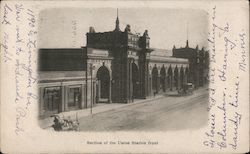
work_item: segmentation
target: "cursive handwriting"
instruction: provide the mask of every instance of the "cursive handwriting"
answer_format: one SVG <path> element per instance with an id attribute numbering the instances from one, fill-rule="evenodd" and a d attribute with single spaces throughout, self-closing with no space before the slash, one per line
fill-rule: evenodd
<path id="1" fill-rule="evenodd" d="M 15 103 L 18 103 L 22 98 L 23 100 L 23 96 L 21 94 L 20 90 L 21 86 L 20 85 L 21 83 L 20 78 L 24 75 L 20 73 L 20 64 L 18 59 L 16 59 L 15 70 L 15 87 L 16 85 L 15 91 L 16 89 Z"/>
<path id="2" fill-rule="evenodd" d="M 17 4 L 15 5 L 16 13 L 16 21 L 20 21 L 21 19 L 20 15 L 23 11 L 24 9 L 22 4 Z"/>
<path id="3" fill-rule="evenodd" d="M 238 106 L 238 102 L 239 90 L 239 86 L 240 82 L 238 81 L 236 81 L 235 84 L 235 92 L 233 97 L 230 95 L 228 96 L 232 99 L 234 99 L 233 100 L 229 102 L 229 106 L 230 105 L 237 108 Z M 238 80 L 238 77 L 237 78 Z"/>
<path id="4" fill-rule="evenodd" d="M 227 144 L 226 142 L 227 140 L 226 141 L 227 131 L 227 119 L 226 104 L 226 94 L 223 90 L 223 101 L 222 106 L 217 106 L 219 110 L 223 112 L 222 114 L 223 114 L 222 118 L 223 117 L 222 123 L 223 122 L 222 126 L 222 130 L 216 133 L 220 136 L 221 136 L 221 142 L 219 142 L 217 143 L 220 148 L 226 148 Z"/>
<path id="5" fill-rule="evenodd" d="M 27 24 L 31 27 L 29 28 L 34 28 L 35 26 L 36 21 L 35 16 L 33 11 L 29 9 L 27 9 L 28 21 L 29 23 Z"/>
<path id="6" fill-rule="evenodd" d="M 20 35 L 20 29 L 18 25 L 16 25 L 16 43 L 23 43 L 23 40 Z"/>
<path id="7" fill-rule="evenodd" d="M 20 64 L 22 68 L 23 69 L 28 72 L 28 76 L 27 81 L 28 79 L 27 84 L 27 88 L 32 86 L 32 84 L 35 84 L 37 80 L 37 78 L 33 76 L 33 72 L 34 74 L 31 63 L 31 59 L 29 59 L 28 65 L 22 63 Z"/>
<path id="8" fill-rule="evenodd" d="M 1 45 L 1 46 L 3 49 L 3 58 L 4 62 L 7 62 L 12 61 L 12 56 L 13 56 L 9 51 L 8 40 L 9 42 L 9 34 L 5 32 L 3 32 L 3 39 Z"/>
<path id="9" fill-rule="evenodd" d="M 2 24 L 7 25 L 11 25 L 11 23 L 8 15 L 11 14 L 9 13 L 13 11 L 6 3 L 3 8 L 3 10 L 4 10 L 2 19 L 3 19 L 1 22 Z"/>
<path id="10" fill-rule="evenodd" d="M 219 30 L 218 33 L 219 37 L 222 37 L 225 33 L 229 32 L 229 25 L 227 22 L 224 27 L 220 27 L 215 24 L 213 24 L 213 27 L 217 28 Z"/>
<path id="11" fill-rule="evenodd" d="M 35 41 L 34 37 L 37 33 L 34 29 L 36 22 L 35 16 L 33 11 L 29 9 L 27 11 L 28 19 L 27 17 L 28 23 L 28 25 L 30 29 L 28 33 L 28 41 L 26 45 L 28 49 L 28 61 L 27 65 L 24 65 L 24 67 L 28 72 L 28 82 L 27 86 L 28 88 L 32 87 L 32 84 L 35 84 L 37 82 L 37 78 L 35 76 L 34 78 L 33 72 L 34 74 L 32 67 L 32 54 L 36 48 L 36 39 Z"/>
<path id="12" fill-rule="evenodd" d="M 211 114 L 209 119 L 207 120 L 209 120 L 210 128 L 209 132 L 205 132 L 206 136 L 210 139 L 205 141 L 204 140 L 203 145 L 208 146 L 211 148 L 214 148 L 215 144 L 214 135 L 215 137 L 215 127 L 216 129 L 215 125 L 216 127 L 215 122 L 215 114 Z"/>
<path id="13" fill-rule="evenodd" d="M 232 148 L 236 150 L 237 148 L 238 134 L 238 130 L 242 115 L 237 112 L 234 113 L 234 117 L 233 119 L 229 119 L 229 120 L 233 125 L 234 128 L 232 129 L 234 130 L 233 133 L 233 143 L 229 143 L 229 144 Z"/>
<path id="14" fill-rule="evenodd" d="M 215 84 L 215 68 L 210 68 L 209 79 L 208 77 L 209 83 L 214 84 Z"/>
<path id="15" fill-rule="evenodd" d="M 223 61 L 222 67 L 219 70 L 218 68 L 219 75 L 218 75 L 221 80 L 222 81 L 226 81 L 227 79 L 226 74 L 228 63 L 228 53 L 229 55 L 228 51 L 229 52 L 228 50 L 233 50 L 236 46 L 236 44 L 230 40 L 229 41 L 228 37 L 224 37 L 225 47 Z"/>
<path id="16" fill-rule="evenodd" d="M 17 107 L 16 110 L 16 123 L 15 127 L 16 125 L 15 130 L 16 135 L 19 135 L 21 131 L 22 133 L 24 130 L 22 126 L 21 125 L 21 120 L 25 118 L 27 113 L 26 112 L 23 108 L 19 107 Z"/>
<path id="17" fill-rule="evenodd" d="M 212 44 L 212 50 L 210 50 L 210 56 L 211 54 L 210 58 L 210 62 L 216 62 L 215 59 L 216 54 L 215 45 L 215 28 L 213 25 L 212 30 L 212 34 L 211 38 L 208 38 L 208 42 Z M 216 5 L 213 9 L 212 18 L 212 22 L 214 23 L 212 23 L 214 26 L 216 15 Z M 210 32 L 209 35 L 211 35 Z"/>
<path id="18" fill-rule="evenodd" d="M 210 124 L 210 128 L 209 132 L 204 133 L 209 137 L 214 137 L 215 133 L 215 114 L 211 114 L 209 120 Z"/>
<path id="19" fill-rule="evenodd" d="M 16 15 L 9 19 L 6 14 L 6 21 L 12 24 L 8 26 L 16 33 L 13 36 L 13 46 L 9 47 L 9 40 L 11 35 L 7 32 L 8 28 L 4 34 L 3 32 L 3 40 L 1 45 L 5 52 L 5 59 L 14 61 L 14 68 L 15 96 L 13 99 L 15 103 L 16 114 L 16 120 L 12 122 L 15 123 L 15 129 L 14 131 L 16 135 L 19 135 L 26 130 L 25 129 L 24 125 L 26 122 L 28 114 L 30 110 L 31 105 L 37 102 L 38 98 L 35 92 L 32 92 L 35 88 L 37 80 L 36 75 L 36 71 L 34 68 L 34 64 L 36 60 L 35 54 L 37 46 L 36 37 L 37 39 L 36 33 L 37 35 L 36 26 L 36 17 L 33 11 L 26 8 L 24 4 L 12 4 L 13 11 Z M 9 52 L 11 47 L 14 54 L 14 56 L 8 54 L 8 50 Z"/>
<path id="20" fill-rule="evenodd" d="M 241 32 L 237 33 L 238 27 L 233 26 L 230 22 L 226 21 L 224 26 L 218 26 L 223 21 L 219 20 L 217 24 L 216 20 L 218 16 L 218 7 L 214 6 L 211 10 L 211 28 L 208 39 L 208 43 L 210 44 L 210 48 L 209 52 L 210 56 L 209 75 L 209 104 L 207 109 L 209 116 L 207 129 L 204 133 L 205 138 L 202 143 L 205 146 L 211 148 L 217 148 L 221 150 L 231 148 L 235 150 L 238 148 L 239 142 L 238 144 L 239 136 L 240 122 L 243 115 L 240 111 L 240 93 L 241 83 L 240 77 L 241 73 L 246 72 L 248 68 L 247 61 L 247 36 L 244 29 L 241 30 Z M 217 19 L 221 19 L 220 17 Z"/>
<path id="21" fill-rule="evenodd" d="M 209 88 L 210 95 L 209 98 L 209 102 L 208 111 L 210 111 L 212 107 L 216 105 L 216 101 L 214 97 L 216 90 L 215 88 Z"/>
<path id="22" fill-rule="evenodd" d="M 24 108 L 28 109 L 29 105 L 31 105 L 32 101 L 39 99 L 37 98 L 39 97 L 35 94 L 31 92 L 28 92 L 27 94 L 27 98 L 26 107 Z"/>
<path id="23" fill-rule="evenodd" d="M 244 72 L 246 71 L 246 65 L 247 67 L 246 60 L 246 56 L 247 58 L 246 53 L 246 45 L 245 41 L 246 35 L 245 33 L 241 33 L 239 34 L 240 42 L 240 46 L 241 50 L 240 55 L 239 70 L 240 70 Z"/>
<path id="24" fill-rule="evenodd" d="M 229 50 L 233 50 L 236 47 L 236 44 L 227 37 L 224 37 L 224 41 L 225 41 L 225 50 L 228 51 L 228 48 L 229 48 Z M 230 47 L 230 48 L 229 47 Z"/>

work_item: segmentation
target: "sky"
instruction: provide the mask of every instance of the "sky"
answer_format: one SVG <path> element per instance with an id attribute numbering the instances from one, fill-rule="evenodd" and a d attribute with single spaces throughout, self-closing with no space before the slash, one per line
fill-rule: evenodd
<path id="1" fill-rule="evenodd" d="M 188 38 L 190 47 L 195 47 L 199 44 L 199 48 L 203 47 L 207 47 L 208 23 L 208 16 L 206 12 L 201 10 L 185 9 L 148 8 L 119 8 L 119 14 L 120 28 L 123 32 L 127 24 L 130 24 L 132 33 L 139 33 L 142 35 L 147 28 L 150 39 L 150 47 L 155 48 L 171 50 L 175 44 L 176 47 L 185 47 L 187 38 Z M 117 8 L 111 8 L 55 8 L 53 9 L 46 9 L 40 12 L 39 18 L 38 43 L 39 48 L 79 48 L 86 45 L 86 34 L 89 30 L 90 25 L 94 27 L 96 32 L 112 31 L 115 27 L 115 22 L 117 15 Z"/>

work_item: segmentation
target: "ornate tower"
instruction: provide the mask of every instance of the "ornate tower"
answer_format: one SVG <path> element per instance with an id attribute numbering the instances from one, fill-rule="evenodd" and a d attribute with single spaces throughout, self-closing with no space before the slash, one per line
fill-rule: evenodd
<path id="1" fill-rule="evenodd" d="M 119 25 L 119 19 L 118 8 L 117 11 L 117 15 L 116 22 L 116 26 L 114 31 L 121 31 Z"/>

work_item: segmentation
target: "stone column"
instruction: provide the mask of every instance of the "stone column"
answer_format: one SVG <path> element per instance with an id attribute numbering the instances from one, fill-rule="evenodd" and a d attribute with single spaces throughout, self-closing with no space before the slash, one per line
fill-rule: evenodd
<path id="1" fill-rule="evenodd" d="M 87 84 L 87 80 L 86 78 L 85 89 L 85 100 L 84 107 L 87 108 L 88 108 L 88 102 L 87 104 L 88 100 L 88 89 Z"/>
<path id="2" fill-rule="evenodd" d="M 130 58 L 129 61 L 129 84 L 128 82 L 129 86 L 129 101 L 132 102 L 133 93 L 133 89 L 132 76 L 132 62 Z"/>
<path id="3" fill-rule="evenodd" d="M 112 103 L 112 78 L 109 83 L 109 103 Z M 100 92 L 100 88 L 101 88 L 100 86 L 99 90 Z M 99 94 L 100 96 L 100 93 Z"/>
<path id="4" fill-rule="evenodd" d="M 177 80 L 178 82 L 177 89 L 180 89 L 181 87 L 181 78 L 180 80 L 181 77 L 180 72 L 180 68 L 176 68 L 178 69 L 178 75 Z"/>
<path id="5" fill-rule="evenodd" d="M 134 87 L 133 83 L 132 74 L 133 76 L 132 72 L 133 74 L 132 69 L 132 60 L 130 60 L 130 83 L 129 81 L 130 87 L 130 98 L 131 102 L 132 102 L 134 98 L 133 97 L 133 85 Z"/>
<path id="6" fill-rule="evenodd" d="M 64 104 L 64 111 L 67 111 L 68 109 L 68 103 L 67 105 L 68 99 L 68 87 L 66 86 L 62 86 L 64 93 L 64 97 L 63 95 L 64 101 L 63 100 Z"/>
<path id="7" fill-rule="evenodd" d="M 149 77 L 148 66 L 148 62 L 146 59 L 145 66 L 145 77 L 144 90 L 144 92 L 145 90 L 144 95 L 146 99 L 148 95 L 148 85 Z"/>
<path id="8" fill-rule="evenodd" d="M 157 84 L 157 93 L 160 93 L 162 91 L 161 80 L 161 76 L 159 72 L 158 71 Z"/>
<path id="9" fill-rule="evenodd" d="M 170 85 L 169 88 L 170 86 L 170 91 L 174 90 L 173 89 L 174 80 L 173 77 L 174 77 L 173 74 L 169 76 L 170 81 Z"/>
<path id="10" fill-rule="evenodd" d="M 152 73 L 150 76 L 150 94 L 152 97 L 153 93 L 152 80 Z"/>
<path id="11" fill-rule="evenodd" d="M 65 109 L 64 110 L 65 101 L 65 97 L 64 99 L 65 95 L 64 90 L 64 85 L 63 87 L 61 83 L 60 90 L 60 100 L 61 100 L 59 104 L 59 109 L 58 110 L 59 112 L 63 112 Z"/>
<path id="12" fill-rule="evenodd" d="M 168 87 L 167 82 L 167 74 L 164 79 L 165 83 L 165 93 L 167 90 L 167 85 Z"/>
<path id="13" fill-rule="evenodd" d="M 101 84 L 99 79 L 98 81 L 98 100 L 97 100 L 99 103 L 99 99 L 101 98 Z"/>
<path id="14" fill-rule="evenodd" d="M 93 104 L 96 104 L 96 80 L 94 80 L 93 85 Z M 111 96 L 111 95 L 110 94 L 110 96 Z"/>
<path id="15" fill-rule="evenodd" d="M 147 59 L 146 61 L 142 63 L 142 68 L 143 68 L 141 72 L 142 75 L 141 76 L 142 79 L 140 83 L 141 83 L 141 98 L 146 98 L 148 94 L 147 94 L 148 92 L 147 91 L 148 77 L 148 70 Z"/>
<path id="16" fill-rule="evenodd" d="M 85 101 L 84 96 L 84 92 L 85 94 L 84 87 L 86 85 L 82 84 L 81 85 L 81 100 L 80 109 L 83 109 L 84 107 L 84 99 Z"/>
<path id="17" fill-rule="evenodd" d="M 184 84 L 183 82 L 184 85 L 187 84 L 187 72 L 185 70 L 184 79 Z"/>
<path id="18" fill-rule="evenodd" d="M 131 68 L 132 70 L 131 65 L 131 59 L 128 58 L 127 63 L 127 77 L 126 82 L 127 80 L 127 87 L 126 85 L 127 89 L 127 94 L 126 98 L 128 103 L 130 103 L 132 100 L 131 96 L 132 98 L 131 91 L 131 86 L 132 74 L 131 73 L 132 71 Z"/>
<path id="19" fill-rule="evenodd" d="M 40 87 L 39 90 L 40 95 L 39 96 L 39 101 L 40 99 L 39 103 L 40 101 L 39 108 L 39 114 L 40 116 L 44 114 L 43 112 L 44 102 L 44 87 Z"/>

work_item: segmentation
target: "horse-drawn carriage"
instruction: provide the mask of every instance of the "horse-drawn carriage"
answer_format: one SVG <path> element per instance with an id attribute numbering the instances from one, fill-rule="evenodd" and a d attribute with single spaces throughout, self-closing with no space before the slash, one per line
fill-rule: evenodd
<path id="1" fill-rule="evenodd" d="M 193 91 L 194 87 L 192 83 L 187 83 L 185 84 L 184 84 L 182 88 L 178 90 L 178 94 L 181 95 L 188 95 L 193 94 Z"/>
<path id="2" fill-rule="evenodd" d="M 55 115 L 50 116 L 53 117 L 54 117 L 52 128 L 56 131 L 79 131 L 79 123 L 77 113 L 76 115 L 76 119 L 74 120 L 70 119 L 70 117 L 66 118 L 63 117 L 65 116 L 62 117 L 57 114 Z"/>

